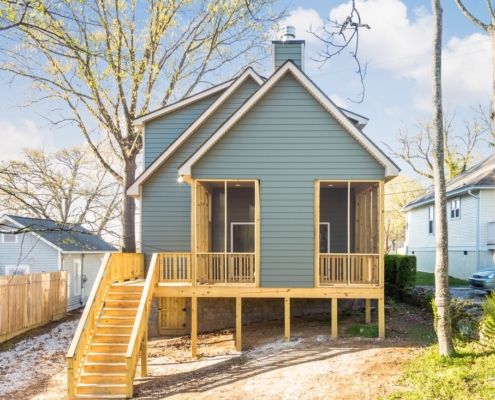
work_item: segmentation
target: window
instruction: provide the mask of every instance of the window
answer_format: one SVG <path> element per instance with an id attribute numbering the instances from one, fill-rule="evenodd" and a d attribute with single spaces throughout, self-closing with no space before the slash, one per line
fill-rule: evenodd
<path id="1" fill-rule="evenodd" d="M 20 264 L 18 265 L 6 265 L 5 268 L 5 275 L 20 275 L 29 274 L 30 270 L 30 266 L 26 264 Z"/>
<path id="2" fill-rule="evenodd" d="M 322 253 L 330 253 L 330 223 L 328 222 L 320 222 L 320 247 L 319 252 Z"/>
<path id="3" fill-rule="evenodd" d="M 433 234 L 434 232 L 434 207 L 429 207 L 428 210 L 428 232 L 429 234 Z"/>
<path id="4" fill-rule="evenodd" d="M 6 233 L 2 233 L 1 236 L 1 242 L 4 243 L 17 243 L 17 235 L 13 234 Z"/>
<path id="5" fill-rule="evenodd" d="M 80 258 L 75 258 L 73 261 L 73 275 L 74 287 L 74 291 L 73 295 L 76 296 L 80 296 L 81 294 L 81 288 L 82 284 L 81 280 L 82 276 L 82 263 Z"/>
<path id="6" fill-rule="evenodd" d="M 452 219 L 456 219 L 460 218 L 460 197 L 450 200 L 450 218 Z"/>

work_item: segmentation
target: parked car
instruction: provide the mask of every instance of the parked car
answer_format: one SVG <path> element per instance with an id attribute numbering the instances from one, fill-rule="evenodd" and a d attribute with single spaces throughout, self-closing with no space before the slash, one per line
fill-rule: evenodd
<path id="1" fill-rule="evenodd" d="M 490 267 L 477 272 L 471 276 L 468 280 L 472 288 L 480 289 L 489 292 L 495 290 L 495 267 Z"/>

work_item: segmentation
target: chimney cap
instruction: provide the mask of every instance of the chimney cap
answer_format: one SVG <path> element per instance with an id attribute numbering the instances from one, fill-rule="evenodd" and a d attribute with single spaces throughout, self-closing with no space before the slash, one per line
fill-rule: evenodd
<path id="1" fill-rule="evenodd" d="M 296 30 L 294 26 L 290 25 L 287 25 L 281 29 L 280 37 L 281 41 L 285 41 L 295 39 Z"/>

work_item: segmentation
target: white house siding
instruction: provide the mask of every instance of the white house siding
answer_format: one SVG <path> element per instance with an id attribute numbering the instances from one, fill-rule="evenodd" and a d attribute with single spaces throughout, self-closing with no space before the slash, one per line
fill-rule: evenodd
<path id="1" fill-rule="evenodd" d="M 30 272 L 47 272 L 58 271 L 59 266 L 58 251 L 31 233 L 19 234 L 17 238 L 17 243 L 0 243 L 0 274 L 4 274 L 6 265 L 26 264 L 30 266 Z"/>
<path id="2" fill-rule="evenodd" d="M 68 311 L 81 307 L 85 304 L 93 285 L 104 255 L 103 253 L 98 253 L 94 254 L 63 254 L 63 269 L 68 272 Z M 87 279 L 83 286 L 79 295 L 75 289 L 76 283 L 76 278 L 74 268 L 74 260 L 81 260 L 81 265 L 82 275 L 86 275 Z"/>
<path id="3" fill-rule="evenodd" d="M 467 194 L 461 196 L 461 215 L 459 219 L 450 219 L 450 201 L 448 201 L 447 209 L 449 240 L 449 275 L 461 278 L 466 278 L 476 271 L 476 221 L 477 199 Z M 417 266 L 419 271 L 434 272 L 435 260 L 435 235 L 428 234 L 428 210 L 429 204 L 407 212 L 406 250 L 408 254 L 413 254 L 417 256 Z M 488 222 L 495 219 L 495 190 L 485 190 L 480 192 L 480 267 L 493 265 L 493 251 L 489 251 L 486 245 L 487 239 Z"/>

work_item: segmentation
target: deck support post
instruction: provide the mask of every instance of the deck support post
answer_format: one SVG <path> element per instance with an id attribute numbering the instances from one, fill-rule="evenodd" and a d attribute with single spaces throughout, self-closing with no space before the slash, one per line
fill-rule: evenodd
<path id="1" fill-rule="evenodd" d="M 286 342 L 290 341 L 291 336 L 290 327 L 290 298 L 286 297 L 284 301 L 284 339 Z"/>
<path id="2" fill-rule="evenodd" d="M 338 299 L 336 298 L 332 298 L 331 301 L 331 337 L 335 339 L 336 338 L 338 337 Z"/>
<path id="3" fill-rule="evenodd" d="M 384 298 L 379 298 L 378 301 L 378 316 L 379 334 L 379 338 L 384 338 L 385 336 L 385 315 Z"/>
<path id="4" fill-rule="evenodd" d="M 198 327 L 197 315 L 198 311 L 198 301 L 197 297 L 193 296 L 192 298 L 191 296 L 191 354 L 193 358 L 197 358 L 197 347 Z"/>
<path id="5" fill-rule="evenodd" d="M 148 337 L 147 339 L 148 333 L 147 328 L 145 328 L 143 334 L 141 346 L 141 377 L 145 377 L 148 375 L 147 366 L 147 358 L 148 358 L 147 354 L 148 350 L 147 345 Z"/>
<path id="6" fill-rule="evenodd" d="M 236 351 L 241 352 L 242 350 L 242 298 L 240 297 L 236 297 L 236 322 L 235 341 Z"/>
<path id="7" fill-rule="evenodd" d="M 366 324 L 370 324 L 371 322 L 371 299 L 367 299 L 369 298 L 365 299 L 365 322 Z"/>

